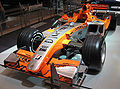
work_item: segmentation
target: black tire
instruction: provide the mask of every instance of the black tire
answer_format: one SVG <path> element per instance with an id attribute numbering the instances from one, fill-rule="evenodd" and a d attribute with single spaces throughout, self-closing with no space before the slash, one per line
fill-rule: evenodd
<path id="1" fill-rule="evenodd" d="M 17 48 L 19 49 L 24 48 L 28 51 L 33 52 L 35 52 L 41 42 L 43 41 L 44 37 L 42 33 L 38 30 L 33 28 L 26 28 L 28 29 L 24 29 L 18 36 L 17 41 Z"/>
<path id="2" fill-rule="evenodd" d="M 84 44 L 82 48 L 82 57 L 85 64 L 86 65 L 88 66 L 88 72 L 93 72 L 91 73 L 96 74 L 100 72 L 104 63 L 106 55 L 106 44 L 104 40 L 101 36 L 96 35 L 93 35 L 89 36 L 85 39 Z"/>
<path id="3" fill-rule="evenodd" d="M 111 15 L 111 19 L 108 29 L 108 31 L 115 31 L 117 24 L 117 17 L 115 15 Z"/>

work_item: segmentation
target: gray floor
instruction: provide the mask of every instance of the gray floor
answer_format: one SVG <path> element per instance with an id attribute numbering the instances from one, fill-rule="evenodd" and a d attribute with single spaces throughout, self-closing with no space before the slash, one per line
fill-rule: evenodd
<path id="1" fill-rule="evenodd" d="M 117 28 L 115 32 L 109 32 L 109 33 L 106 39 L 107 49 L 107 55 L 105 63 L 102 71 L 97 75 L 87 75 L 87 77 L 82 85 L 90 87 L 94 89 L 120 89 L 120 47 L 120 26 L 117 26 Z M 41 81 L 42 81 L 42 79 L 34 77 L 29 76 L 20 72 L 9 69 L 7 69 L 0 67 L 0 89 L 48 89 L 47 86 L 44 86 Z M 9 54 L 15 50 L 16 50 L 16 46 L 13 47 L 1 53 L 0 54 L 0 63 L 3 63 L 3 61 Z"/>

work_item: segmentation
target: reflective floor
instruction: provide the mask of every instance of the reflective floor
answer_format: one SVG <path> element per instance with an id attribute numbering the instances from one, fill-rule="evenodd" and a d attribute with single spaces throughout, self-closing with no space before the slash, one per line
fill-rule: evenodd
<path id="1" fill-rule="evenodd" d="M 87 86 L 94 89 L 120 89 L 120 26 L 117 26 L 116 31 L 114 32 L 109 32 L 109 33 L 106 39 L 107 50 L 107 54 L 105 63 L 103 67 L 103 70 L 97 75 L 87 75 L 87 76 L 83 84 L 85 86 Z M 23 73 L 10 69 L 7 69 L 0 67 L 0 89 L 50 89 L 49 87 L 44 85 L 41 81 L 42 81 L 42 79 L 34 77 L 32 77 Z M 3 60 L 12 52 L 18 48 L 15 46 L 14 46 L 10 48 L 9 49 L 4 51 L 5 52 L 0 53 L 0 63 L 3 63 Z M 79 89 L 84 89 L 82 88 L 81 88 Z"/>

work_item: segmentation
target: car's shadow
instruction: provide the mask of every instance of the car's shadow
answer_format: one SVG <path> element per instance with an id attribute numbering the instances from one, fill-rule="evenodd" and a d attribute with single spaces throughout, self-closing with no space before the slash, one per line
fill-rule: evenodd
<path id="1" fill-rule="evenodd" d="M 8 69 L 6 69 L 2 72 L 0 74 L 8 77 L 22 81 L 22 83 L 21 84 L 26 87 L 31 88 L 35 86 L 44 87 L 42 88 L 50 89 L 50 87 L 45 85 L 44 81 L 43 83 L 44 79 L 39 78 L 28 75 L 19 71 L 7 68 Z"/>

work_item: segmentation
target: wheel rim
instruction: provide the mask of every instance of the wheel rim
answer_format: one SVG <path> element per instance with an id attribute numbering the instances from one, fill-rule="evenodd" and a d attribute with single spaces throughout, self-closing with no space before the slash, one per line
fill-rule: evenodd
<path id="1" fill-rule="evenodd" d="M 35 52 L 41 42 L 41 38 L 42 39 L 40 36 L 36 36 L 36 37 L 32 39 L 32 44 L 31 51 L 34 52 Z"/>
<path id="2" fill-rule="evenodd" d="M 104 41 L 101 47 L 101 57 L 102 65 L 104 63 L 106 55 L 106 45 Z"/>

